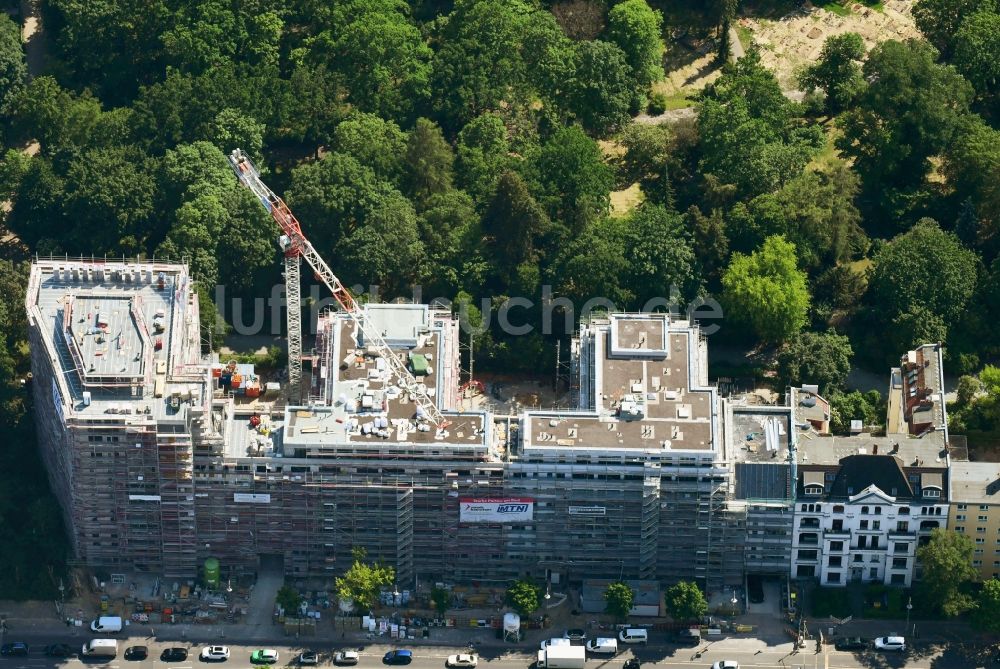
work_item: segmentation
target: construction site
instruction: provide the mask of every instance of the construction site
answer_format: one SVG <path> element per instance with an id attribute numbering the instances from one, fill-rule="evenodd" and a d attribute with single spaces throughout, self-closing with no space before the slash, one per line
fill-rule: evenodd
<path id="1" fill-rule="evenodd" d="M 202 353 L 197 296 L 184 264 L 39 258 L 33 265 L 25 304 L 30 322 L 35 404 L 42 452 L 80 564 L 113 572 L 145 573 L 184 582 L 202 577 L 207 560 L 232 584 L 273 564 L 287 577 L 328 582 L 350 566 L 354 548 L 395 567 L 399 589 L 437 581 L 497 583 L 528 574 L 556 585 L 596 578 L 624 578 L 660 581 L 695 580 L 711 591 L 743 583 L 748 505 L 738 500 L 734 464 L 742 457 L 728 420 L 731 403 L 708 384 L 707 344 L 697 324 L 665 314 L 612 314 L 583 321 L 571 350 L 575 407 L 496 412 L 465 402 L 470 383 L 460 369 L 458 318 L 424 304 L 357 304 L 311 245 L 283 201 L 262 183 L 252 163 L 234 151 L 233 171 L 271 213 L 280 228 L 288 296 L 289 381 L 281 386 L 258 377 L 253 368 Z M 302 258 L 329 289 L 340 306 L 321 315 L 314 348 L 303 353 L 297 283 Z"/>

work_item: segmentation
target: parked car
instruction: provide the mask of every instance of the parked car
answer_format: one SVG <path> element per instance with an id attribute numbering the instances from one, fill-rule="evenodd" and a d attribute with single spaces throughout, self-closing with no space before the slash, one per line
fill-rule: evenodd
<path id="1" fill-rule="evenodd" d="M 399 665 L 411 664 L 413 658 L 412 651 L 405 649 L 388 651 L 383 657 L 384 664 Z"/>
<path id="2" fill-rule="evenodd" d="M 229 659 L 230 653 L 230 649 L 226 646 L 216 645 L 203 648 L 200 654 L 200 659 L 203 661 L 225 661 Z"/>
<path id="3" fill-rule="evenodd" d="M 836 639 L 834 643 L 835 649 L 843 651 L 862 650 L 868 648 L 870 644 L 863 637 L 842 637 Z"/>
<path id="4" fill-rule="evenodd" d="M 252 652 L 251 657 L 251 662 L 257 664 L 273 664 L 277 662 L 279 657 L 278 651 L 273 649 L 259 649 Z"/>
<path id="5" fill-rule="evenodd" d="M 624 669 L 640 669 L 641 664 L 639 660 L 635 658 L 629 658 L 624 664 Z"/>
<path id="6" fill-rule="evenodd" d="M 0 648 L 0 656 L 13 657 L 23 657 L 28 655 L 30 649 L 29 645 L 23 642 L 12 642 L 1 645 Z"/>
<path id="7" fill-rule="evenodd" d="M 446 667 L 457 668 L 473 668 L 477 667 L 478 661 L 477 656 L 473 654 L 455 654 L 449 656 L 446 661 Z"/>
<path id="8" fill-rule="evenodd" d="M 51 657 L 57 657 L 64 658 L 72 656 L 76 651 L 70 646 L 66 644 L 52 644 L 45 646 L 44 651 L 45 655 Z"/>
<path id="9" fill-rule="evenodd" d="M 334 656 L 334 664 L 342 666 L 353 665 L 358 664 L 360 657 L 358 652 L 349 650 L 337 652 Z"/>
<path id="10" fill-rule="evenodd" d="M 139 645 L 135 646 L 132 646 L 126 649 L 124 656 L 126 660 L 135 661 L 145 660 L 148 656 L 148 649 L 146 646 Z"/>
<path id="11" fill-rule="evenodd" d="M 567 645 L 571 645 L 572 643 L 570 639 L 566 638 L 552 638 L 540 642 L 540 650 L 545 650 L 550 646 Z"/>
<path id="12" fill-rule="evenodd" d="M 564 638 L 573 641 L 585 641 L 587 637 L 586 631 L 583 629 L 577 628 L 567 629 L 564 634 Z"/>
<path id="13" fill-rule="evenodd" d="M 188 656 L 188 649 L 181 647 L 172 647 L 164 650 L 161 654 L 160 661 L 169 662 L 176 662 L 185 661 Z"/>
<path id="14" fill-rule="evenodd" d="M 669 637 L 669 642 L 676 645 L 683 646 L 696 646 L 700 644 L 701 640 L 700 632 L 696 629 L 687 629 L 679 630 Z"/>
<path id="15" fill-rule="evenodd" d="M 739 669 L 739 663 L 734 660 L 721 660 L 716 662 L 712 665 L 712 669 Z"/>
<path id="16" fill-rule="evenodd" d="M 874 643 L 876 650 L 889 651 L 897 651 L 901 652 L 905 650 L 905 639 L 900 636 L 886 636 L 877 638 Z"/>
<path id="17" fill-rule="evenodd" d="M 317 652 L 313 651 L 304 651 L 298 656 L 297 661 L 300 666 L 314 666 L 319 664 L 319 656 Z"/>

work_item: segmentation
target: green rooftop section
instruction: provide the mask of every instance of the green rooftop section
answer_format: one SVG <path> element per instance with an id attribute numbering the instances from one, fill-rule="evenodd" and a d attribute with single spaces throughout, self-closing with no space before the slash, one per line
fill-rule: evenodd
<path id="1" fill-rule="evenodd" d="M 412 354 L 410 357 L 410 363 L 412 371 L 416 375 L 426 375 L 428 370 L 428 362 L 426 357 L 422 354 Z"/>

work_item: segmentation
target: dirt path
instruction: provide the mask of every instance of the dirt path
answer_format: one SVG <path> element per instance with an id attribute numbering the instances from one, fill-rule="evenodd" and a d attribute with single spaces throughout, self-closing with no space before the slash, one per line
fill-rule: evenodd
<path id="1" fill-rule="evenodd" d="M 21 0 L 20 9 L 23 18 L 22 29 L 22 40 L 25 45 L 27 69 L 30 79 L 43 73 L 48 48 L 47 37 L 42 29 L 38 0 Z"/>

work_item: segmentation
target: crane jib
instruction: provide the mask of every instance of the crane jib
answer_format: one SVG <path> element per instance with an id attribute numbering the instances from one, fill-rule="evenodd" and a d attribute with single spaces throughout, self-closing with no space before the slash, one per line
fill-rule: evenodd
<path id="1" fill-rule="evenodd" d="M 347 316 L 351 318 L 358 327 L 366 346 L 373 346 L 380 357 L 384 359 L 399 385 L 411 396 L 418 408 L 417 417 L 425 419 L 442 429 L 450 425 L 427 394 L 425 389 L 408 370 L 405 364 L 389 346 L 378 331 L 368 324 L 359 305 L 315 249 L 303 233 L 300 225 L 283 200 L 272 191 L 261 181 L 259 172 L 250 159 L 239 149 L 234 149 L 228 157 L 230 163 L 239 181 L 250 189 L 258 198 L 284 233 L 287 243 L 282 242 L 286 258 L 286 281 L 289 273 L 294 273 L 295 284 L 298 278 L 298 257 L 304 257 L 318 277 L 328 288 Z M 293 361 L 291 342 L 301 342 L 301 324 L 298 318 L 292 318 L 291 314 L 301 313 L 301 306 L 290 303 L 287 309 L 289 315 L 289 379 L 292 384 L 292 366 L 296 363 L 301 364 L 301 360 Z M 296 284 L 295 298 L 291 298 L 292 291 L 286 290 L 291 299 L 298 300 L 298 288 Z"/>

